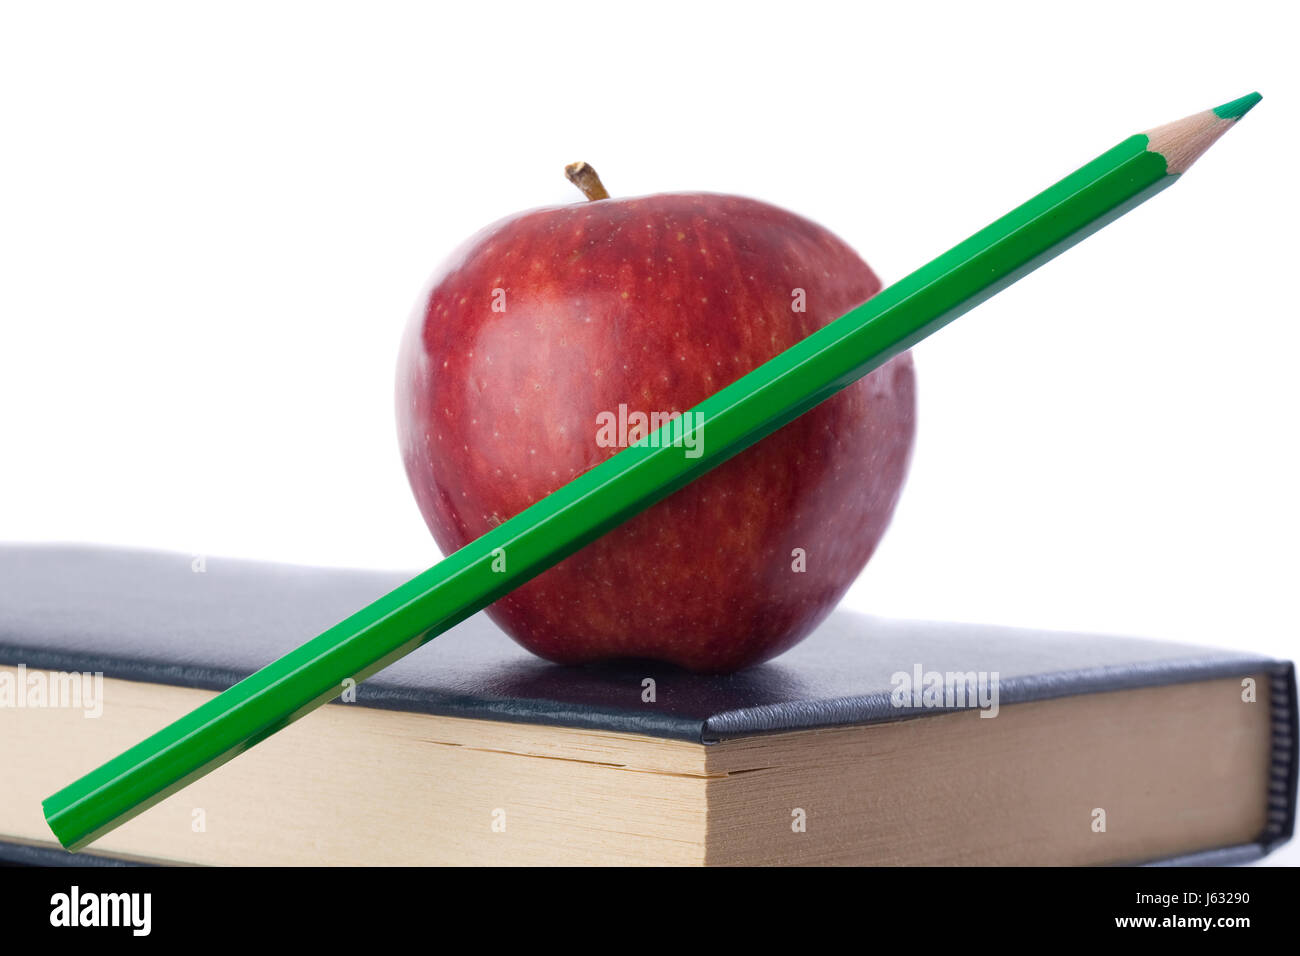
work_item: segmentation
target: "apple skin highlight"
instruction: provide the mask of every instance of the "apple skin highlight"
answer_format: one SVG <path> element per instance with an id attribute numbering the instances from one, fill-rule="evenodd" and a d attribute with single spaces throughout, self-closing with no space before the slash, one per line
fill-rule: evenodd
<path id="1" fill-rule="evenodd" d="M 469 239 L 432 279 L 406 329 L 397 365 L 397 419 L 402 458 L 419 507 L 441 550 L 451 553 L 620 450 L 599 427 L 621 408 L 648 414 L 684 411 L 877 293 L 882 283 L 844 241 L 807 219 L 754 199 L 712 194 L 664 194 L 537 209 L 502 220 Z M 774 657 L 801 640 L 833 609 L 873 554 L 893 514 L 907 471 L 915 436 L 915 381 L 911 355 L 904 353 L 760 442 L 528 582 L 490 607 L 488 614 L 522 646 L 551 661 L 574 664 L 619 658 L 654 659 L 699 671 L 728 672 Z"/>

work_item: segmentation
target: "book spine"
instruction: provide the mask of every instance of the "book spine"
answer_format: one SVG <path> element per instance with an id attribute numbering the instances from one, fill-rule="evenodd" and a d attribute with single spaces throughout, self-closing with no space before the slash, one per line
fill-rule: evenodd
<path id="1" fill-rule="evenodd" d="M 1261 840 L 1265 853 L 1290 840 L 1294 832 L 1297 786 L 1297 732 L 1296 679 L 1294 663 L 1282 662 L 1270 671 L 1270 697 L 1272 744 L 1266 828 Z"/>

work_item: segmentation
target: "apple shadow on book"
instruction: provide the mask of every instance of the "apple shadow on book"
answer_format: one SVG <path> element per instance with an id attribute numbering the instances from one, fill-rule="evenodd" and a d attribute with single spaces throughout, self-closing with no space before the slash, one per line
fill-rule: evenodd
<path id="1" fill-rule="evenodd" d="M 677 714 L 704 718 L 720 711 L 750 706 L 778 699 L 802 699 L 807 692 L 806 683 L 790 668 L 775 660 L 726 675 L 698 674 L 660 662 L 631 659 L 579 666 L 566 666 L 538 660 L 513 662 L 486 676 L 493 690 L 510 699 L 568 700 L 573 703 L 607 708 L 614 704 L 641 711 L 658 706 Z M 626 693 L 626 702 L 618 701 L 617 696 Z"/>
<path id="2" fill-rule="evenodd" d="M 536 657 L 518 646 L 481 613 L 357 687 L 356 702 L 365 706 L 421 710 L 439 714 L 613 729 L 699 740 L 707 721 L 722 713 L 808 699 L 815 695 L 817 682 L 778 659 L 726 675 L 695 673 L 664 662 L 630 659 L 577 666 L 555 664 Z"/>

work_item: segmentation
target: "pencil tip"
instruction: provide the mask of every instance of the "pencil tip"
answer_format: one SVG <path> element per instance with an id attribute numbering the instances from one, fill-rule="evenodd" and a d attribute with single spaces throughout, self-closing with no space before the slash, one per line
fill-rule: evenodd
<path id="1" fill-rule="evenodd" d="M 1147 134 L 1150 150 L 1161 154 L 1166 158 L 1167 170 L 1170 174 L 1180 174 L 1188 169 L 1214 142 L 1262 99 L 1258 92 L 1253 92 L 1211 110 L 1207 110 L 1151 130 Z"/>
<path id="2" fill-rule="evenodd" d="M 1212 112 L 1221 119 L 1235 120 L 1239 119 L 1252 109 L 1262 98 L 1261 94 L 1256 91 L 1214 108 Z"/>

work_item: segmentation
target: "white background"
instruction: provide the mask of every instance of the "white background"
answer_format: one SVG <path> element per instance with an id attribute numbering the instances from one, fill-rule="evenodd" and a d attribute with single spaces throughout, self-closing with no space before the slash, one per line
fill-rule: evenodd
<path id="1" fill-rule="evenodd" d="M 634 11 L 604 4 L 5 4 L 0 25 L 0 541 L 86 541 L 333 565 L 421 568 L 438 557 L 408 491 L 395 446 L 391 388 L 397 339 L 425 276 L 464 236 L 520 208 L 579 199 L 561 171 L 574 158 L 593 162 L 615 195 L 703 189 L 754 195 L 811 216 L 849 240 L 889 283 L 1125 136 L 1259 89 L 1266 99 L 1176 186 L 917 348 L 921 430 L 909 484 L 889 536 L 846 602 L 871 613 L 1141 634 L 1296 655 L 1300 535 L 1296 279 L 1297 25 L 1293 4 L 820 4 L 655 4 Z"/>

